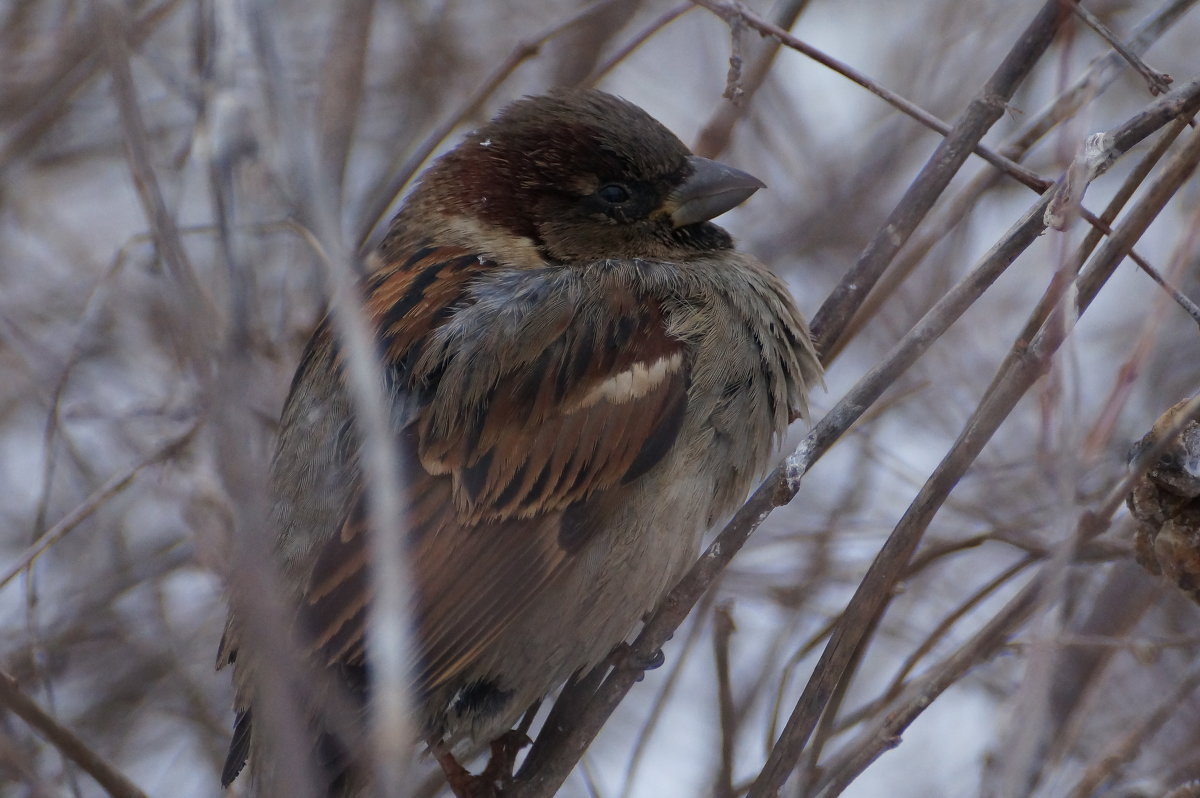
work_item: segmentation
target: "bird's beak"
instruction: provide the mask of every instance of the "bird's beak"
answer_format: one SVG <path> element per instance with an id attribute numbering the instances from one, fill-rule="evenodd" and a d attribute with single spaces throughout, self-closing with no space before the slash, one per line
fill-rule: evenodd
<path id="1" fill-rule="evenodd" d="M 662 208 L 676 228 L 710 220 L 736 207 L 765 185 L 762 181 L 745 172 L 712 160 L 692 155 L 688 160 L 692 167 L 692 173 L 685 181 L 669 194 Z"/>

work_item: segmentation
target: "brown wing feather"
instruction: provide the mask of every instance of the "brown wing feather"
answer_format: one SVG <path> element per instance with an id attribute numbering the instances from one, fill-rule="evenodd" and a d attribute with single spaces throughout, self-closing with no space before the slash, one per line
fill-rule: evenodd
<path id="1" fill-rule="evenodd" d="M 396 365 L 397 402 L 410 410 L 399 415 L 408 508 L 410 565 L 416 582 L 416 625 L 421 651 L 414 672 L 418 690 L 431 690 L 462 671 L 537 598 L 584 541 L 562 538 L 564 512 L 590 496 L 641 475 L 664 455 L 677 435 L 687 401 L 688 363 L 683 344 L 667 335 L 661 309 L 617 285 L 582 297 L 567 272 L 553 269 L 480 272 L 478 256 L 444 248 L 426 250 L 370 280 L 367 305 L 389 362 Z M 366 608 L 370 600 L 366 521 L 361 486 L 344 525 L 319 551 L 308 591 L 308 621 L 328 665 L 363 665 Z"/>

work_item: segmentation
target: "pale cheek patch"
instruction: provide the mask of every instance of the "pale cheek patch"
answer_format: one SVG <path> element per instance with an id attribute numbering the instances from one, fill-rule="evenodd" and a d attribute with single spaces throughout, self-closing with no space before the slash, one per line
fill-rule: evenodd
<path id="1" fill-rule="evenodd" d="M 543 257 L 532 240 L 491 225 L 485 224 L 472 217 L 460 215 L 448 215 L 442 217 L 439 231 L 443 238 L 471 250 L 487 252 L 499 265 L 523 267 L 529 267 L 544 264 Z"/>
<path id="2" fill-rule="evenodd" d="M 614 375 L 593 388 L 567 412 L 573 412 L 591 407 L 603 400 L 613 404 L 622 404 L 639 399 L 657 388 L 671 375 L 678 372 L 682 364 L 682 354 L 677 352 L 648 364 L 644 362 L 637 362 L 627 369 Z"/>
<path id="3" fill-rule="evenodd" d="M 571 189 L 581 196 L 588 196 L 596 192 L 599 187 L 599 179 L 595 174 L 587 173 L 578 176 L 571 181 Z"/>

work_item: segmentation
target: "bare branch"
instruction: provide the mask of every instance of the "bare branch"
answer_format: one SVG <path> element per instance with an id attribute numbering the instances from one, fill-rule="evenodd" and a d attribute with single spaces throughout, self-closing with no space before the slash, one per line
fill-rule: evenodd
<path id="1" fill-rule="evenodd" d="M 143 792 L 70 730 L 60 724 L 23 693 L 15 681 L 8 674 L 0 673 L 0 704 L 24 720 L 51 743 L 64 755 L 90 775 L 112 798 L 147 798 Z"/>

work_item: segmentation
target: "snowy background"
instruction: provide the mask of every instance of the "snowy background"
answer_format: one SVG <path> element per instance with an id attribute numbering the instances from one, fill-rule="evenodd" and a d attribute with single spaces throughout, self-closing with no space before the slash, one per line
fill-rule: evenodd
<path id="1" fill-rule="evenodd" d="M 323 311 L 326 278 L 296 175 L 315 168 L 342 240 L 356 244 L 393 210 L 413 169 L 514 98 L 561 84 L 593 84 L 637 102 L 700 151 L 758 175 L 770 186 L 721 222 L 785 278 L 809 317 L 853 264 L 940 141 L 939 136 L 824 66 L 692 3 L 669 0 L 240 2 L 233 0 L 10 0 L 0 8 L 0 670 L 46 713 L 150 796 L 214 796 L 232 720 L 229 675 L 212 670 L 225 613 L 222 585 L 231 541 L 254 517 L 279 410 L 302 345 Z M 901 686 L 947 661 L 1038 573 L 1055 577 L 1037 612 L 1005 633 L 1000 650 L 971 664 L 872 765 L 849 776 L 845 796 L 1159 796 L 1200 774 L 1197 679 L 1200 607 L 1132 563 L 1130 518 L 1122 508 L 1102 535 L 1063 557 L 1079 518 L 1125 477 L 1127 450 L 1168 406 L 1200 389 L 1198 325 L 1128 259 L 1105 285 L 1054 361 L 941 506 L 833 714 L 819 727 L 784 795 L 836 795 L 824 778 L 847 752 L 872 748 L 859 734 L 905 702 Z M 813 468 L 792 505 L 774 511 L 666 648 L 666 664 L 637 684 L 563 788 L 562 795 L 653 798 L 741 794 L 759 771 L 850 597 L 886 538 L 970 417 L 1052 277 L 1088 232 L 1080 221 L 1042 236 Z M 752 1 L 745 6 L 947 122 L 960 116 L 1042 5 L 1034 0 Z M 1038 198 L 1004 175 L 972 195 L 963 190 L 997 170 L 973 156 L 896 261 L 895 278 L 853 326 L 813 404 L 819 420 Z M 101 786 L 18 716 L 0 700 L 0 796 L 104 795 Z M 1154 101 L 1143 78 L 1124 67 L 1043 136 L 1021 162 L 1050 181 L 1062 175 L 1088 133 L 1115 128 Z M 1072 17 L 983 141 L 999 150 L 1112 49 Z M 1102 0 L 1084 5 L 1124 41 L 1149 17 L 1171 13 L 1145 58 L 1180 85 L 1200 74 L 1200 14 L 1185 2 Z M 1158 216 L 1135 250 L 1189 296 L 1200 300 L 1200 180 L 1191 178 Z M 1089 189 L 1085 205 L 1099 214 L 1151 146 L 1143 142 Z M 739 107 L 725 99 L 732 51 L 742 58 Z M 732 619 L 733 632 L 715 635 L 715 618 Z"/>

